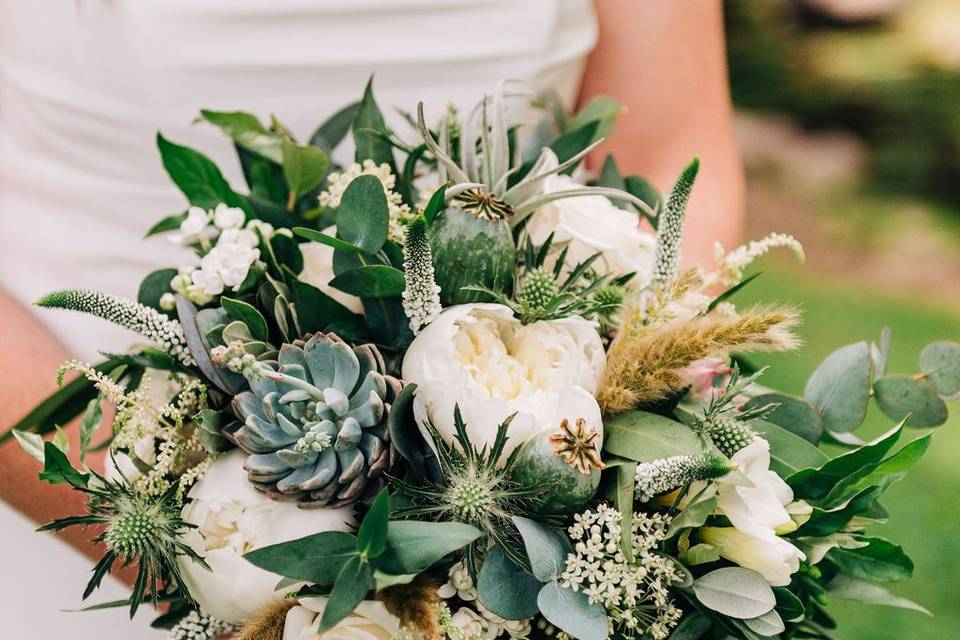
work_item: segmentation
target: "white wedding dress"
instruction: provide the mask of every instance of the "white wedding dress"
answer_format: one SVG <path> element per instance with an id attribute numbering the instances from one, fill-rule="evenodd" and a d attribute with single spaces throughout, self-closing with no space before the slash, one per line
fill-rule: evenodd
<path id="1" fill-rule="evenodd" d="M 376 96 L 389 118 L 394 105 L 409 109 L 422 99 L 435 117 L 451 102 L 469 106 L 504 77 L 528 82 L 533 88 L 554 87 L 568 102 L 575 98 L 585 58 L 596 40 L 596 24 L 590 0 L 171 0 L 160 2 L 124 0 L 0 0 L 0 286 L 24 305 L 59 287 L 91 288 L 133 297 L 141 276 L 157 268 L 188 263 L 189 257 L 163 238 L 141 241 L 144 231 L 160 217 L 183 210 L 186 202 L 165 175 L 153 142 L 157 129 L 174 141 L 201 149 L 221 165 L 232 184 L 243 187 L 230 144 L 212 127 L 192 123 L 200 108 L 250 111 L 264 119 L 275 113 L 297 136 L 305 137 L 320 120 L 359 96 L 369 75 L 374 72 Z M 0 593 L 4 637 L 78 640 L 163 637 L 147 628 L 148 612 L 130 627 L 123 609 L 81 614 L 60 611 L 77 607 L 91 564 L 52 537 L 33 533 L 33 524 L 0 503 L 0 548 L 3 554 Z M 98 350 L 123 350 L 133 337 L 94 319 L 47 311 L 36 316 L 76 356 L 93 360 Z M 109 584 L 90 600 L 98 602 L 126 596 L 118 584 Z M 17 336 L 0 335 L 0 346 Z"/>

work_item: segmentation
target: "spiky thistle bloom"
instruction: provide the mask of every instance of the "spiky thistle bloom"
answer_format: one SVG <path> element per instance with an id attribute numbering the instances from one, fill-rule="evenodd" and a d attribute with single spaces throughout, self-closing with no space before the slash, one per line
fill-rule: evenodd
<path id="1" fill-rule="evenodd" d="M 406 242 L 403 249 L 405 286 L 402 296 L 402 305 L 412 331 L 415 335 L 425 326 L 437 318 L 442 309 L 440 299 L 440 288 L 435 282 L 431 248 L 429 243 L 426 219 L 421 215 L 408 224 L 406 235 Z"/>
<path id="2" fill-rule="evenodd" d="M 749 425 L 732 415 L 721 414 L 698 423 L 699 430 L 708 436 L 712 443 L 725 455 L 730 457 L 760 437 Z"/>
<path id="3" fill-rule="evenodd" d="M 668 283 L 678 275 L 681 253 L 681 244 L 684 220 L 691 190 L 699 168 L 699 159 L 695 159 L 684 169 L 672 189 L 658 223 L 655 281 L 661 284 Z"/>
<path id="4" fill-rule="evenodd" d="M 657 551 L 666 538 L 671 519 L 663 514 L 634 513 L 631 535 L 633 559 L 628 561 L 622 550 L 621 533 L 622 514 L 603 503 L 595 510 L 577 514 L 568 532 L 576 550 L 567 557 L 560 579 L 563 586 L 586 595 L 591 603 L 600 603 L 607 612 L 610 637 L 638 638 L 651 637 L 655 640 L 665 640 L 682 615 L 682 611 L 673 603 L 670 591 L 671 585 L 680 581 L 680 576 L 673 561 Z"/>
<path id="5" fill-rule="evenodd" d="M 777 404 L 773 403 L 744 410 L 738 410 L 736 406 L 738 398 L 763 374 L 765 368 L 747 377 L 742 376 L 738 365 L 734 364 L 729 380 L 720 394 L 713 398 L 696 418 L 694 429 L 707 436 L 724 455 L 731 456 L 760 437 L 749 425 L 747 421 L 756 418 L 760 418 L 776 408 Z"/>
<path id="6" fill-rule="evenodd" d="M 184 584 L 177 563 L 178 556 L 186 556 L 206 566 L 202 558 L 182 541 L 182 537 L 192 526 L 181 518 L 176 485 L 158 497 L 150 496 L 138 490 L 122 476 L 115 481 L 93 473 L 96 481 L 84 485 L 74 484 L 74 488 L 88 495 L 88 514 L 59 519 L 42 526 L 39 531 L 58 531 L 73 526 L 103 525 L 104 529 L 92 542 L 106 545 L 106 552 L 94 568 L 92 577 L 83 595 L 84 600 L 99 586 L 103 578 L 118 561 L 123 566 L 134 564 L 138 567 L 135 583 L 130 598 L 130 617 L 147 597 L 156 605 L 160 591 L 171 587 L 180 588 Z"/>
<path id="7" fill-rule="evenodd" d="M 201 610 L 192 610 L 174 626 L 170 630 L 166 640 L 216 640 L 221 637 L 236 631 L 236 627 L 211 616 Z"/>
<path id="8" fill-rule="evenodd" d="M 179 360 L 184 366 L 192 366 L 194 361 L 189 351 L 180 323 L 167 317 L 156 310 L 134 301 L 96 291 L 84 290 L 61 290 L 46 295 L 36 302 L 39 307 L 72 310 L 90 314 L 112 322 L 124 328 L 135 332 L 150 340 Z"/>
<path id="9" fill-rule="evenodd" d="M 712 454 L 678 455 L 650 462 L 638 464 L 636 472 L 636 488 L 638 500 L 647 502 L 658 496 L 693 482 L 719 479 L 736 467 L 723 457 Z"/>
<path id="10" fill-rule="evenodd" d="M 517 551 L 517 541 L 511 521 L 513 515 L 532 515 L 531 505 L 543 486 L 523 487 L 512 481 L 512 471 L 519 449 L 515 449 L 502 465 L 497 464 L 503 453 L 512 416 L 499 426 L 495 440 L 491 446 L 478 450 L 471 442 L 458 407 L 455 406 L 454 417 L 456 433 L 454 444 L 448 444 L 425 418 L 421 424 L 433 442 L 440 470 L 439 478 L 406 481 L 393 478 L 391 485 L 411 500 L 411 504 L 395 510 L 396 515 L 441 521 L 455 521 L 473 525 L 487 534 L 467 547 L 465 562 L 475 576 L 479 559 L 492 542 L 498 545 L 509 558 L 523 567 L 522 557 Z"/>

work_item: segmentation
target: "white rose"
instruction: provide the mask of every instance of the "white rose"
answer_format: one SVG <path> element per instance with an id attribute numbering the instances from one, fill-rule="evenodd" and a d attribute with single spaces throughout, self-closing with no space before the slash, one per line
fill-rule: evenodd
<path id="1" fill-rule="evenodd" d="M 380 601 L 363 601 L 345 618 L 333 628 L 322 635 L 318 633 L 319 623 L 328 600 L 326 597 L 300 598 L 299 603 L 288 611 L 286 616 L 282 640 L 391 640 L 399 635 L 401 628 L 399 619 L 388 612 Z"/>
<path id="2" fill-rule="evenodd" d="M 800 561 L 805 559 L 805 555 L 789 542 L 779 537 L 771 531 L 756 535 L 747 534 L 733 527 L 704 527 L 699 530 L 699 536 L 703 542 L 721 547 L 720 556 L 742 567 L 754 570 L 765 578 L 771 586 L 787 586 L 790 582 L 791 576 L 799 570 Z"/>
<path id="3" fill-rule="evenodd" d="M 568 246 L 567 266 L 571 267 L 597 253 L 602 255 L 596 263 L 598 270 L 618 274 L 636 272 L 634 282 L 641 288 L 650 282 L 655 264 L 656 240 L 653 234 L 640 228 L 640 217 L 635 213 L 618 208 L 603 196 L 582 196 L 562 199 L 540 207 L 531 218 L 527 228 L 534 243 L 543 243 L 552 231 L 555 244 L 564 243 Z M 567 175 L 546 178 L 543 188 L 543 194 L 583 187 Z"/>
<path id="4" fill-rule="evenodd" d="M 779 527 L 792 521 L 790 515 L 784 507 L 793 500 L 793 491 L 776 473 L 769 470 L 770 457 L 768 441 L 759 438 L 733 455 L 731 459 L 737 466 L 740 472 L 747 477 L 751 486 L 721 482 L 718 487 L 717 498 L 718 509 L 730 520 L 734 527 L 745 533 L 759 535 L 774 531 Z"/>
<path id="5" fill-rule="evenodd" d="M 304 264 L 298 279 L 319 289 L 355 313 L 362 313 L 363 309 L 360 298 L 345 293 L 329 286 L 329 282 L 334 278 L 333 263 L 333 247 L 317 242 L 308 242 L 300 245 L 301 252 Z M 322 230 L 326 235 L 336 236 L 336 227 L 332 226 Z"/>
<path id="6" fill-rule="evenodd" d="M 245 215 L 242 209 L 234 207 L 230 207 L 224 203 L 220 203 L 216 207 L 213 213 L 213 217 L 214 225 L 222 230 L 239 228 L 244 225 Z"/>
<path id="7" fill-rule="evenodd" d="M 510 426 L 505 455 L 540 432 L 556 429 L 564 417 L 572 421 L 582 417 L 602 434 L 600 410 L 594 396 L 607 359 L 595 324 L 576 317 L 521 325 L 508 307 L 497 304 L 468 304 L 448 308 L 416 337 L 406 353 L 402 367 L 403 379 L 418 385 L 417 397 L 423 401 L 433 424 L 444 438 L 450 441 L 454 438 L 454 407 L 459 406 L 472 443 L 479 448 L 493 443 L 499 424 L 512 414 L 517 413 Z"/>
<path id="8" fill-rule="evenodd" d="M 183 510 L 184 520 L 197 526 L 184 537 L 185 542 L 207 561 L 210 571 L 188 558 L 180 558 L 179 565 L 189 592 L 210 615 L 232 624 L 239 624 L 275 599 L 274 589 L 282 577 L 255 566 L 243 558 L 244 554 L 257 548 L 292 540 L 323 531 L 348 531 L 352 523 L 351 508 L 303 510 L 293 503 L 275 501 L 256 491 L 249 483 L 243 467 L 246 455 L 237 450 L 218 458 L 204 476 L 188 493 L 190 500 Z"/>

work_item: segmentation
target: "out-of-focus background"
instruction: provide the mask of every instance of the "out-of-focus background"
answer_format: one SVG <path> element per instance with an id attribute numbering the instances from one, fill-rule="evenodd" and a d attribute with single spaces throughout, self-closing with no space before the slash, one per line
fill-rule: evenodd
<path id="1" fill-rule="evenodd" d="M 804 336 L 809 344 L 801 354 L 763 359 L 772 366 L 766 382 L 798 394 L 820 360 L 837 347 L 866 338 L 876 340 L 885 324 L 893 329 L 891 372 L 915 373 L 919 351 L 933 339 L 960 340 L 960 3 L 956 0 L 728 0 L 725 4 L 732 92 L 737 110 L 737 133 L 748 170 L 748 231 L 751 238 L 777 230 L 795 235 L 808 249 L 807 265 L 797 265 L 785 254 L 765 260 L 757 268 L 764 273 L 740 294 L 740 301 L 784 299 L 800 304 L 805 312 Z M 895 517 L 874 533 L 902 543 L 916 564 L 913 582 L 892 586 L 892 591 L 917 601 L 936 613 L 934 618 L 903 610 L 837 602 L 830 606 L 840 622 L 839 639 L 957 638 L 960 615 L 960 415 L 955 415 L 935 432 L 934 446 L 909 477 L 891 489 L 883 502 Z M 875 412 L 865 429 L 874 434 L 891 427 L 889 419 Z"/>

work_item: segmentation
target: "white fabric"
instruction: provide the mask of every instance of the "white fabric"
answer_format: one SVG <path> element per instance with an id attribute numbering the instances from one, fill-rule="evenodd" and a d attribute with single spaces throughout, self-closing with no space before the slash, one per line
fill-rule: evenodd
<path id="1" fill-rule="evenodd" d="M 222 166 L 232 184 L 242 190 L 241 175 L 229 144 L 213 127 L 190 124 L 201 108 L 251 111 L 265 119 L 273 112 L 297 135 L 304 138 L 320 120 L 359 96 L 370 72 L 376 73 L 375 90 L 385 112 L 396 121 L 390 106 L 412 109 L 420 98 L 426 101 L 429 115 L 440 116 L 450 99 L 462 106 L 471 104 L 503 78 L 525 80 L 535 88 L 553 86 L 569 102 L 575 97 L 585 56 L 595 41 L 597 25 L 588 0 L 0 0 L 0 285 L 25 306 L 51 289 L 81 286 L 134 297 L 140 277 L 157 268 L 176 265 L 187 257 L 165 239 L 140 240 L 155 219 L 184 210 L 185 201 L 164 173 L 152 140 L 157 129 L 173 140 L 202 150 Z M 158 636 L 139 623 L 128 631 L 123 611 L 82 614 L 59 613 L 59 609 L 75 607 L 85 579 L 84 561 L 52 539 L 31 533 L 27 523 L 0 504 L 0 547 L 6 550 L 0 596 L 6 616 L 3 636 L 79 640 L 111 637 L 144 638 Z M 37 315 L 76 356 L 92 360 L 98 350 L 124 349 L 134 337 L 94 319 L 46 311 Z M 118 596 L 114 586 L 104 600 Z"/>

